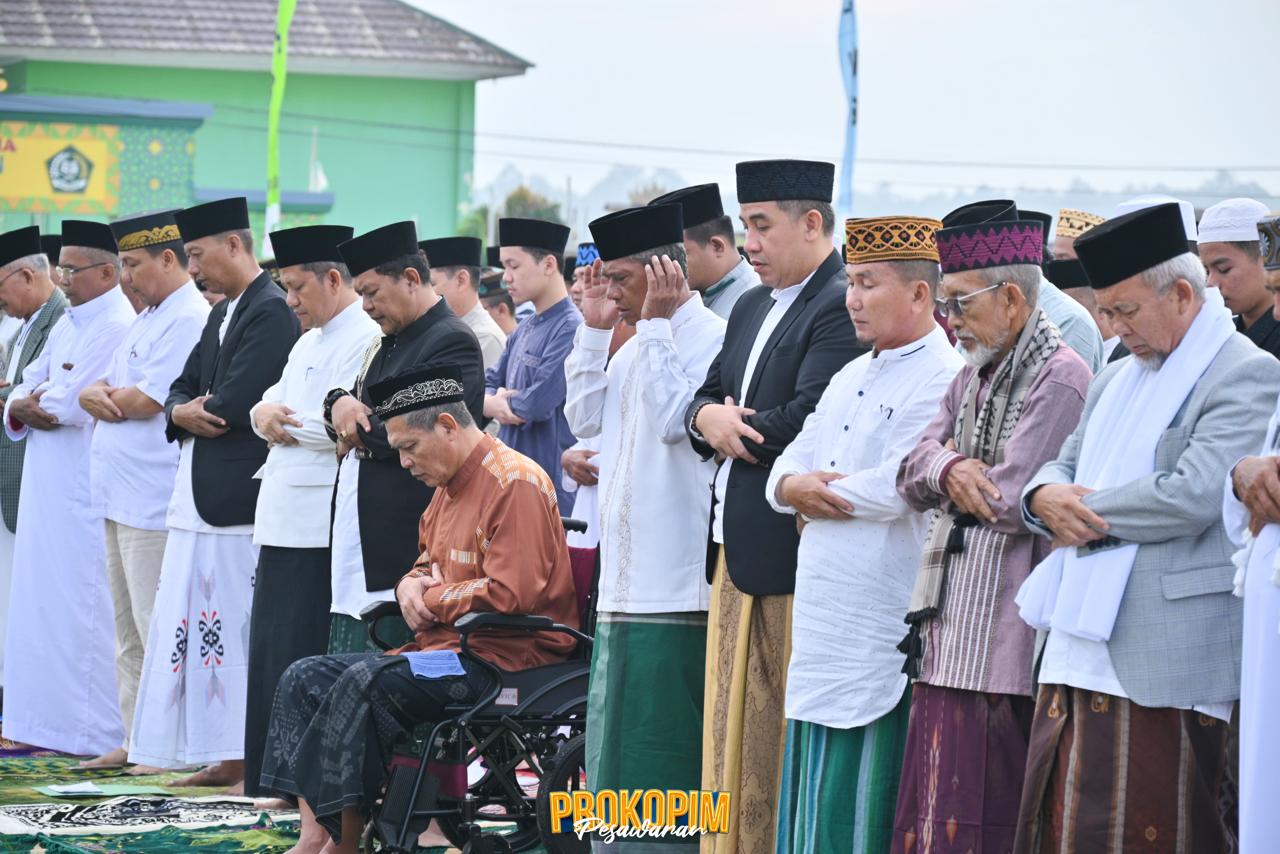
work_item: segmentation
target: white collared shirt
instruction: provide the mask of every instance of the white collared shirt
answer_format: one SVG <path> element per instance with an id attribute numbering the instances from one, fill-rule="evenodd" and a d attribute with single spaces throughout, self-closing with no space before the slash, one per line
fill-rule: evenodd
<path id="1" fill-rule="evenodd" d="M 266 439 L 257 429 L 255 415 L 262 404 L 282 403 L 294 411 L 292 418 L 303 423 L 301 427 L 285 426 L 285 430 L 299 444 L 272 446 L 264 464 L 254 476 L 262 481 L 255 512 L 254 544 L 291 548 L 323 548 L 329 545 L 331 504 L 338 465 L 335 456 L 335 443 L 328 437 L 323 420 L 323 401 L 329 389 L 352 387 L 367 348 L 381 333 L 377 324 L 366 314 L 358 298 L 322 326 L 303 333 L 292 349 L 280 380 L 266 390 L 261 401 L 249 411 L 255 434 Z"/>
<path id="2" fill-rule="evenodd" d="M 927 516 L 912 511 L 897 493 L 896 480 L 899 464 L 937 413 L 942 396 L 964 363 L 936 324 L 928 334 L 900 348 L 861 355 L 836 373 L 801 430 L 774 463 L 766 488 L 766 498 L 778 513 L 796 512 L 776 499 L 777 486 L 784 476 L 831 470 L 845 475 L 828 486 L 856 508 L 849 519 L 809 521 L 800 537 L 792 621 L 792 645 L 785 704 L 787 717 L 838 728 L 868 725 L 896 707 L 907 682 L 897 645 L 905 634 L 904 622 L 927 528 Z"/>
<path id="3" fill-rule="evenodd" d="M 149 418 L 97 423 L 93 436 L 90 459 L 92 488 L 106 518 L 133 528 L 157 531 L 166 530 L 165 518 L 179 461 L 179 447 L 165 439 L 165 416 L 161 411 Z M 108 385 L 117 389 L 134 387 L 161 407 L 201 335 L 211 307 L 190 279 L 157 306 L 146 308 L 136 318 L 114 354 L 105 378 Z"/>
<path id="4" fill-rule="evenodd" d="M 780 323 L 787 311 L 796 300 L 817 271 L 816 269 L 796 285 L 772 291 L 769 296 L 775 301 L 763 321 L 754 341 L 745 366 L 742 394 L 744 400 L 734 401 L 742 407 L 748 391 L 751 387 L 756 367 L 770 336 Z M 727 486 L 734 459 L 726 459 L 715 474 L 715 510 L 712 531 L 715 542 L 723 544 L 723 508 L 726 500 Z"/>
<path id="5" fill-rule="evenodd" d="M 565 365 L 567 391 L 565 415 L 576 437 L 599 437 L 599 509 L 601 561 L 598 611 L 637 614 L 706 610 L 710 593 L 705 577 L 708 488 L 714 473 L 713 463 L 701 460 L 686 439 L 682 417 L 722 344 L 726 324 L 694 293 L 669 319 L 639 320 L 636 335 L 608 359 L 612 331 L 580 325 Z"/>
<path id="6" fill-rule="evenodd" d="M 500 360 L 506 341 L 506 335 L 479 301 L 460 318 L 475 333 L 481 349 L 483 365 L 486 371 Z"/>

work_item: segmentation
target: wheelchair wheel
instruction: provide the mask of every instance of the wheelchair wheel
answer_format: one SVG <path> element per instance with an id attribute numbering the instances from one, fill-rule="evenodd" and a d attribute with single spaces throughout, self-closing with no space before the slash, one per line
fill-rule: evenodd
<path id="1" fill-rule="evenodd" d="M 585 789 L 585 733 L 579 733 L 561 745 L 540 785 L 537 798 L 537 817 L 541 838 L 549 854 L 587 854 L 591 848 L 590 835 L 580 839 L 572 829 L 562 832 L 551 826 L 550 797 L 552 792 L 570 792 Z"/>

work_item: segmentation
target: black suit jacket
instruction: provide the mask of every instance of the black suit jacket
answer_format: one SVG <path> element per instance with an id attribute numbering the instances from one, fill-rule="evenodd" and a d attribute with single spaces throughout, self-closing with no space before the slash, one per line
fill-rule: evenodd
<path id="1" fill-rule="evenodd" d="M 412 568 L 419 556 L 419 522 L 435 491 L 417 480 L 400 465 L 399 454 L 388 444 L 385 426 L 376 415 L 370 415 L 371 433 L 359 428 L 359 434 L 369 454 L 361 457 L 357 489 L 357 504 L 366 589 L 372 591 L 389 589 Z M 372 383 L 418 368 L 451 364 L 461 368 L 468 409 L 477 423 L 483 425 L 484 373 L 482 352 L 474 332 L 441 300 L 396 336 L 386 336 L 353 392 L 367 405 L 373 406 L 367 390 Z"/>
<path id="2" fill-rule="evenodd" d="M 723 525 L 728 575 L 738 589 L 750 595 L 776 595 L 793 593 L 799 540 L 793 516 L 776 513 L 765 500 L 765 488 L 770 466 L 800 430 L 834 374 L 868 348 L 859 343 L 844 304 L 847 279 L 840 253 L 834 251 L 824 261 L 770 335 L 759 358 L 751 385 L 743 390 L 746 363 L 757 333 L 774 302 L 770 287 L 755 287 L 743 295 L 733 309 L 722 348 L 686 413 L 685 422 L 694 449 L 707 458 L 715 452 L 693 431 L 692 418 L 703 403 L 723 403 L 726 396 L 757 411 L 745 420 L 766 439 L 762 445 L 744 440 L 747 450 L 760 461 L 755 465 L 738 461 L 732 467 L 726 489 L 726 511 Z"/>
<path id="3" fill-rule="evenodd" d="M 166 436 L 170 442 L 193 438 L 192 486 L 197 513 L 210 525 L 222 527 L 253 523 L 260 482 L 252 477 L 265 461 L 268 451 L 266 442 L 253 433 L 248 411 L 261 400 L 266 389 L 279 380 L 301 325 L 267 272 L 260 273 L 241 296 L 221 344 L 217 335 L 230 301 L 225 299 L 212 308 L 201 336 L 171 389 L 165 404 Z M 206 410 L 226 420 L 229 430 L 215 439 L 196 437 L 172 422 L 172 408 L 209 393 Z"/>

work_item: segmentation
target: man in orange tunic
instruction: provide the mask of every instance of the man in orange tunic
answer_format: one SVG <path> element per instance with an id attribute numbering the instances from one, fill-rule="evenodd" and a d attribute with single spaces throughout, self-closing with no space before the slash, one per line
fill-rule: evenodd
<path id="1" fill-rule="evenodd" d="M 452 625 L 471 611 L 544 615 L 563 625 L 577 628 L 576 602 L 567 549 L 551 480 L 536 463 L 478 429 L 464 403 L 461 373 L 450 365 L 397 376 L 371 387 L 370 393 L 403 465 L 418 479 L 438 488 L 420 523 L 421 557 L 397 585 L 395 594 L 416 641 L 388 655 L 364 654 L 308 657 L 290 666 L 277 687 L 261 779 L 262 789 L 298 799 L 303 820 L 301 838 L 293 852 L 355 852 L 365 814 L 379 793 L 392 743 L 416 725 L 442 720 L 445 705 L 474 702 L 492 685 L 483 667 L 458 656 L 459 635 Z M 565 659 L 575 641 L 566 634 L 483 632 L 470 641 L 471 652 L 504 670 L 520 670 Z"/>

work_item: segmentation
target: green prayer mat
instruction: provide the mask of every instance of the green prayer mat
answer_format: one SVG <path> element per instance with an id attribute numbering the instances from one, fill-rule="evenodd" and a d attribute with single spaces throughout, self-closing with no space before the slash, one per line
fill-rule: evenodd
<path id="1" fill-rule="evenodd" d="M 0 854 L 29 852 L 38 847 L 49 854 L 98 854 L 105 851 L 114 854 L 176 854 L 180 852 L 197 851 L 203 854 L 239 854 L 243 852 L 259 852 L 269 854 L 285 851 L 297 843 L 297 822 L 272 822 L 268 820 L 252 827 L 214 827 L 185 830 L 171 827 L 163 827 L 151 831 L 116 834 L 90 834 L 79 836 L 40 834 L 21 836 L 0 837 Z"/>
<path id="2" fill-rule="evenodd" d="M 0 757 L 0 805 L 47 803 L 51 801 L 91 802 L 117 796 L 116 794 L 105 794 L 96 798 L 79 796 L 66 798 L 54 797 L 39 793 L 34 787 L 78 782 L 89 780 L 102 784 L 166 787 L 172 782 L 188 775 L 189 771 L 171 771 L 154 775 L 130 776 L 120 769 L 80 769 L 76 767 L 82 758 L 66 756 Z M 226 787 L 191 787 L 171 790 L 182 797 L 200 797 L 220 794 Z"/>

